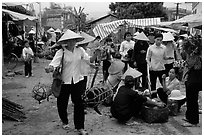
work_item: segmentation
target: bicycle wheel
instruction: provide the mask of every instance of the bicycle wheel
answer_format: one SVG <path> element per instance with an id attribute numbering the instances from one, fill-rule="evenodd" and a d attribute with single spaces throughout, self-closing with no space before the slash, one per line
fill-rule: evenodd
<path id="1" fill-rule="evenodd" d="M 18 62 L 18 58 L 17 55 L 16 55 L 13 53 L 11 53 L 8 58 L 8 60 L 7 65 L 6 65 L 8 70 L 12 70 L 16 67 Z"/>

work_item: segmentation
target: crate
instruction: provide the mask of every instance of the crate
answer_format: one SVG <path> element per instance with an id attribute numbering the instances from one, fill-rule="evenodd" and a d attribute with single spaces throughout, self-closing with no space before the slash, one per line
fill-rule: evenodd
<path id="1" fill-rule="evenodd" d="M 163 123 L 168 121 L 169 115 L 169 111 L 168 107 L 161 108 L 149 106 L 143 106 L 142 111 L 141 110 L 143 120 L 148 123 Z"/>

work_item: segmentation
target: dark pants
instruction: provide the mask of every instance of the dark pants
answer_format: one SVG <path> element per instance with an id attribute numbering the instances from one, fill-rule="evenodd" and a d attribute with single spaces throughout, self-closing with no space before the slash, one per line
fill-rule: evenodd
<path id="1" fill-rule="evenodd" d="M 199 91 L 203 90 L 202 89 L 202 83 L 186 83 L 188 82 L 185 83 L 186 89 L 187 105 L 187 107 L 186 114 L 185 114 L 187 121 L 188 119 L 191 124 L 198 124 L 199 122 L 199 113 L 198 98 Z"/>
<path id="2" fill-rule="evenodd" d="M 69 97 L 71 93 L 71 99 L 74 105 L 74 121 L 75 129 L 84 129 L 84 122 L 85 118 L 84 111 L 84 107 L 83 102 L 81 96 L 83 94 L 84 90 L 82 88 L 83 84 L 83 80 L 75 84 L 62 84 L 61 91 L 59 97 L 57 99 L 57 103 L 58 113 L 61 120 L 64 124 L 68 124 L 68 117 L 67 110 L 69 98 Z"/>
<path id="3" fill-rule="evenodd" d="M 168 95 L 164 92 L 163 88 L 158 88 L 157 91 L 157 93 L 162 102 L 164 102 L 166 105 L 168 101 Z M 182 105 L 186 102 L 186 98 L 185 98 L 181 100 L 176 101 L 178 102 L 178 111 L 179 111 Z"/>
<path id="4" fill-rule="evenodd" d="M 129 61 L 128 63 L 128 61 L 124 61 L 122 60 L 123 63 L 125 63 L 124 70 L 123 68 L 123 73 L 125 73 L 128 68 Z"/>
<path id="5" fill-rule="evenodd" d="M 106 81 L 109 75 L 108 70 L 111 64 L 108 60 L 103 60 L 103 77 L 104 79 L 102 80 Z"/>
<path id="6" fill-rule="evenodd" d="M 142 73 L 142 87 L 146 89 L 148 88 L 147 81 L 147 64 L 146 63 L 144 64 L 137 64 L 138 71 Z"/>
<path id="7" fill-rule="evenodd" d="M 25 67 L 24 66 L 25 76 L 31 76 L 32 74 L 32 60 L 29 61 L 25 62 L 24 61 Z"/>
<path id="8" fill-rule="evenodd" d="M 162 86 L 162 75 L 166 73 L 165 72 L 164 70 L 160 71 L 150 71 L 150 76 L 151 88 L 152 92 L 154 90 L 156 90 L 156 86 L 157 78 L 158 77 L 161 84 Z"/>
<path id="9" fill-rule="evenodd" d="M 168 75 L 168 74 L 171 68 L 172 70 L 173 66 L 173 63 L 169 63 L 171 64 L 165 64 L 165 73 L 167 77 Z"/>

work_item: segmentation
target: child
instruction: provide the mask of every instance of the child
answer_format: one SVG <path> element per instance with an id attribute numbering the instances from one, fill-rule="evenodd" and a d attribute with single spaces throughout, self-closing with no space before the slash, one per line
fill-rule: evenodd
<path id="1" fill-rule="evenodd" d="M 29 41 L 27 40 L 25 40 L 24 43 L 24 47 L 22 53 L 25 65 L 25 76 L 27 77 L 32 76 L 32 60 L 34 56 L 34 54 L 32 50 L 29 45 Z"/>

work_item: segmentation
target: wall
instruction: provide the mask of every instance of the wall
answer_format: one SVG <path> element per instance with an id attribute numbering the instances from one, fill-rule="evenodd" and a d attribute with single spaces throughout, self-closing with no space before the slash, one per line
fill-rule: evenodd
<path id="1" fill-rule="evenodd" d="M 193 15 L 194 14 L 202 13 L 202 2 L 195 2 L 197 3 L 193 3 L 192 8 Z"/>

